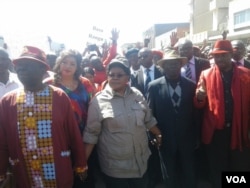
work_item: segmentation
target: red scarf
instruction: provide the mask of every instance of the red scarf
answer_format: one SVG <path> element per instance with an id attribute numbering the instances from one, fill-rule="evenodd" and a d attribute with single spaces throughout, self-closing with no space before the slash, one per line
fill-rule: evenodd
<path id="1" fill-rule="evenodd" d="M 238 149 L 242 150 L 242 145 L 249 146 L 248 132 L 250 125 L 250 71 L 245 68 L 234 66 L 232 82 L 231 86 L 231 90 L 233 99 L 233 113 L 232 128 L 231 145 L 231 149 Z M 208 100 L 208 110 L 205 115 L 205 116 L 209 114 L 210 117 L 212 117 L 214 125 L 214 129 L 223 129 L 225 126 L 225 120 L 224 97 L 223 84 L 219 67 L 215 66 L 206 72 L 208 73 L 205 77 L 206 81 L 206 85 Z M 205 142 L 210 142 L 208 138 L 212 138 L 212 135 L 207 135 L 208 132 L 213 135 L 213 131 L 211 132 L 205 129 L 209 126 L 211 131 L 211 125 L 205 125 L 210 122 L 205 120 L 204 125 L 205 130 L 203 130 Z"/>

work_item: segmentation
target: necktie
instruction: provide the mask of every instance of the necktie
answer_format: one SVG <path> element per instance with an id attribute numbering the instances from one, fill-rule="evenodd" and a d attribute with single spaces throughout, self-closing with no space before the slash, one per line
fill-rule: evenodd
<path id="1" fill-rule="evenodd" d="M 146 69 L 146 77 L 145 86 L 145 90 L 144 90 L 145 92 L 144 95 L 147 91 L 149 82 L 151 81 L 150 73 L 150 69 Z"/>
<path id="2" fill-rule="evenodd" d="M 190 79 L 192 79 L 192 74 L 189 62 L 187 65 L 186 72 L 186 77 Z"/>

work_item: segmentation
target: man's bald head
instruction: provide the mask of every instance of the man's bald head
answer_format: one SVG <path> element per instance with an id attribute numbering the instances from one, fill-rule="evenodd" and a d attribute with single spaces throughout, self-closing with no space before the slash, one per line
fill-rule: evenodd
<path id="1" fill-rule="evenodd" d="M 193 44 L 191 40 L 185 39 L 183 40 L 178 41 L 178 48 L 180 56 L 188 58 L 189 61 L 193 56 Z"/>
<path id="2" fill-rule="evenodd" d="M 139 62 L 140 64 L 146 68 L 150 68 L 153 64 L 153 54 L 151 50 L 151 49 L 145 47 L 141 49 L 138 54 Z"/>
<path id="3" fill-rule="evenodd" d="M 231 41 L 231 42 L 233 49 L 233 59 L 236 61 L 240 61 L 246 54 L 246 48 L 244 43 L 242 42 L 244 41 L 238 40 L 235 40 Z"/>

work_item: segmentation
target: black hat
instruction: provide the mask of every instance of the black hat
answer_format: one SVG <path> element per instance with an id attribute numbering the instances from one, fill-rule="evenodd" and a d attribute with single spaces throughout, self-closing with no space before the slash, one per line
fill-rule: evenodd
<path id="1" fill-rule="evenodd" d="M 107 68 L 107 72 L 109 72 L 112 68 L 116 67 L 120 67 L 119 68 L 123 69 L 124 72 L 128 75 L 130 75 L 130 68 L 123 62 L 117 59 L 113 59 L 110 63 Z"/>
<path id="2" fill-rule="evenodd" d="M 139 50 L 140 49 L 135 48 L 131 48 L 125 53 L 125 57 L 128 58 L 131 54 L 135 53 L 138 54 Z"/>

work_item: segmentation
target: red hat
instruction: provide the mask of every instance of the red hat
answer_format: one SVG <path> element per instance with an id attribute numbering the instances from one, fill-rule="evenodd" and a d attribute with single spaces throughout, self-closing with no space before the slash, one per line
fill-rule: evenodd
<path id="1" fill-rule="evenodd" d="M 161 57 L 162 59 L 164 55 L 163 52 L 157 49 L 153 49 L 151 50 L 153 55 L 157 55 Z"/>
<path id="2" fill-rule="evenodd" d="M 228 53 L 232 53 L 233 51 L 232 45 L 230 41 L 228 40 L 220 40 L 216 41 L 216 42 L 212 51 L 211 54 L 217 54 Z"/>
<path id="3" fill-rule="evenodd" d="M 47 70 L 49 69 L 49 65 L 46 62 L 46 56 L 45 52 L 38 48 L 31 46 L 24 46 L 23 50 L 19 58 L 18 58 L 14 60 L 13 59 L 13 64 L 15 65 L 21 60 L 33 60 L 39 63 L 41 63 L 46 66 Z"/>

